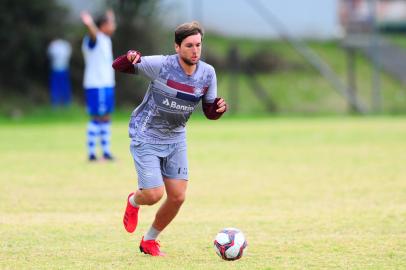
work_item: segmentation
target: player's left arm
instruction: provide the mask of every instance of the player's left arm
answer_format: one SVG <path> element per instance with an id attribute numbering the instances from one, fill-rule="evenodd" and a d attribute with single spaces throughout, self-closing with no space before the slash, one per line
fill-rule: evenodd
<path id="1" fill-rule="evenodd" d="M 227 110 L 227 105 L 224 99 L 220 97 L 217 97 L 217 82 L 216 75 L 214 69 L 213 70 L 213 74 L 209 88 L 206 94 L 204 95 L 203 99 L 202 108 L 203 106 L 203 111 L 206 117 L 211 120 L 216 120 L 220 118 Z"/>
<path id="2" fill-rule="evenodd" d="M 216 120 L 220 118 L 227 110 L 227 105 L 224 99 L 219 97 L 216 97 L 213 103 L 209 103 L 203 102 L 202 107 L 203 107 L 203 111 L 206 117 L 211 120 Z"/>

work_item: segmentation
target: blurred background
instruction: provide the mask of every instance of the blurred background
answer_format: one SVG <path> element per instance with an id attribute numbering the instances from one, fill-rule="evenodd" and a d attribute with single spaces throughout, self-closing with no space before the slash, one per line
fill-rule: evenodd
<path id="1" fill-rule="evenodd" d="M 297 114 L 405 114 L 406 108 L 406 2 L 397 0 L 288 0 L 284 1 L 270 0 L 97 0 L 91 1 L 67 0 L 40 0 L 36 1 L 4 0 L 0 2 L 0 56 L 1 60 L 0 93 L 0 119 L 17 119 L 64 110 L 85 116 L 84 99 L 82 84 L 84 64 L 80 46 L 86 30 L 80 19 L 80 11 L 87 10 L 95 17 L 110 7 L 116 12 L 117 30 L 113 38 L 114 57 L 118 56 L 130 49 L 137 49 L 144 55 L 173 53 L 173 30 L 177 25 L 186 21 L 199 20 L 206 30 L 203 51 L 203 60 L 213 65 L 218 73 L 219 96 L 225 97 L 230 105 L 230 115 Z M 60 108 L 52 106 L 49 87 L 50 63 L 48 46 L 55 38 L 64 38 L 71 46 L 69 65 L 72 94 L 71 101 Z M 142 101 L 148 82 L 144 78 L 117 73 L 116 100 L 118 111 L 127 114 Z"/>

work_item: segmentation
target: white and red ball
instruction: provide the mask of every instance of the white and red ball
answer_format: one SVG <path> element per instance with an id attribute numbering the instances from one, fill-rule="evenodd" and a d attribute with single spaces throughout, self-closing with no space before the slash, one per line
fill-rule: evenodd
<path id="1" fill-rule="evenodd" d="M 214 247 L 216 252 L 222 259 L 231 261 L 240 259 L 243 255 L 244 251 L 247 246 L 247 242 L 243 233 L 239 229 L 233 228 L 225 228 L 218 233 L 215 238 L 214 243 Z"/>

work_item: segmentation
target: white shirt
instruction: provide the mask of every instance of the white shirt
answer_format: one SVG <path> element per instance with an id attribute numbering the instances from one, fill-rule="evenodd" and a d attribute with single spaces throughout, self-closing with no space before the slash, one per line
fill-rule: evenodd
<path id="1" fill-rule="evenodd" d="M 51 66 L 53 70 L 58 71 L 62 71 L 67 70 L 69 66 L 69 62 L 72 50 L 70 43 L 65 40 L 61 39 L 56 39 L 52 41 L 48 47 L 48 51 L 47 52 L 51 62 Z"/>
<path id="2" fill-rule="evenodd" d="M 85 69 L 83 85 L 85 89 L 91 88 L 114 87 L 115 83 L 114 71 L 112 67 L 113 58 L 112 49 L 112 45 L 111 38 L 107 35 L 99 31 L 96 36 L 96 41 L 95 46 L 91 48 L 89 44 L 91 38 L 87 36 L 83 39 L 82 48 L 85 64 Z"/>

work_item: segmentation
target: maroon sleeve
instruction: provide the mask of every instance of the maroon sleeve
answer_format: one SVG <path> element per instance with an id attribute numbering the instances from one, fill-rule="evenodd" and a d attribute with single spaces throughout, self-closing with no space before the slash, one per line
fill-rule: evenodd
<path id="1" fill-rule="evenodd" d="M 127 55 L 121 55 L 113 61 L 112 67 L 116 70 L 125 73 L 135 74 L 135 69 L 133 64 L 127 59 Z M 137 61 L 137 63 L 141 62 L 141 59 Z"/>
<path id="2" fill-rule="evenodd" d="M 219 108 L 218 107 L 217 102 L 221 99 L 217 97 L 213 103 L 203 103 L 202 105 L 204 114 L 208 119 L 215 120 L 219 119 L 227 110 L 227 106 L 226 104 L 226 109 L 225 111 L 220 113 L 215 111 Z"/>

